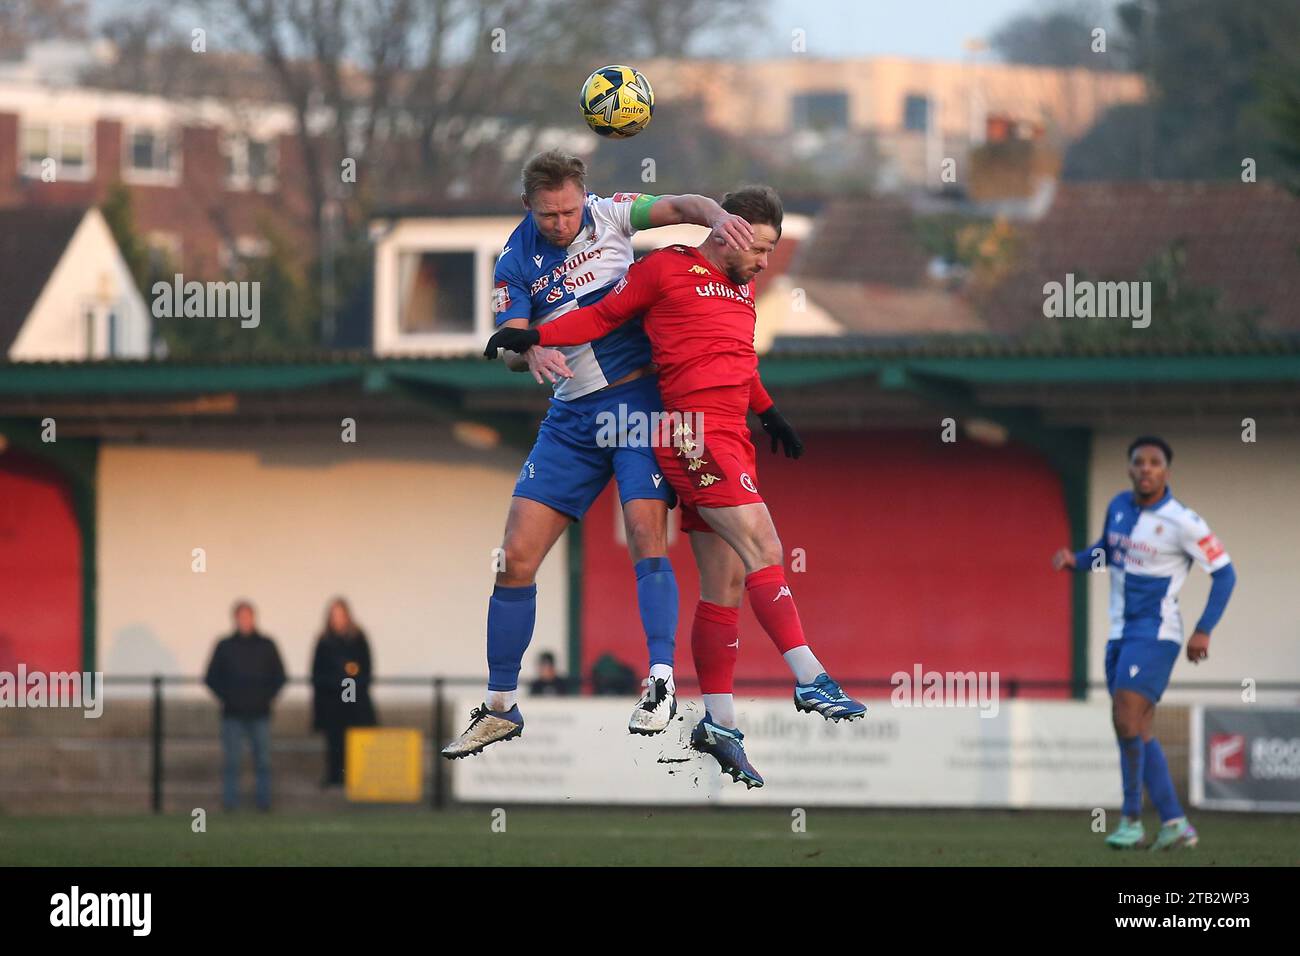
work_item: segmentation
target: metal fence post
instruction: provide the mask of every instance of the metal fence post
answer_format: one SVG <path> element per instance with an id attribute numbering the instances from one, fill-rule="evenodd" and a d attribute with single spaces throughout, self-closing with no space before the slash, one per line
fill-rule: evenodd
<path id="1" fill-rule="evenodd" d="M 163 677 L 155 674 L 152 679 L 152 691 L 153 699 L 151 727 L 152 743 L 151 769 L 152 773 L 152 809 L 155 814 L 161 814 L 163 807 L 163 752 Z"/>
<path id="2" fill-rule="evenodd" d="M 442 810 L 446 803 L 444 769 L 439 750 L 445 738 L 443 707 L 444 695 L 444 677 L 436 676 L 433 680 L 433 714 L 432 719 L 433 737 L 432 758 L 433 762 L 431 784 L 433 809 Z"/>

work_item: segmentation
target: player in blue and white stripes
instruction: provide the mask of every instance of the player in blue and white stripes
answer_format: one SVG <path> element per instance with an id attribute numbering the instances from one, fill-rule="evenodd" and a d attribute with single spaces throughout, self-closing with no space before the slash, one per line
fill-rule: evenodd
<path id="1" fill-rule="evenodd" d="M 1106 842 L 1114 848 L 1136 848 L 1145 838 L 1141 817 L 1143 785 L 1159 813 L 1162 825 L 1151 849 L 1195 846 L 1199 837 L 1179 805 L 1163 750 L 1151 731 L 1156 705 L 1166 688 L 1185 633 L 1177 596 L 1194 561 L 1211 574 L 1213 581 L 1206 607 L 1185 647 L 1188 659 L 1195 664 L 1207 658 L 1211 632 L 1224 612 L 1236 579 L 1231 559 L 1203 519 L 1172 496 L 1167 481 L 1173 451 L 1158 437 L 1143 435 L 1129 445 L 1129 474 L 1134 490 L 1120 493 L 1109 502 L 1101 536 L 1091 547 L 1077 553 L 1063 548 L 1053 558 L 1054 568 L 1080 571 L 1108 569 L 1110 576 L 1110 634 L 1105 661 L 1106 682 L 1113 701 L 1112 714 L 1120 751 L 1123 792 L 1122 820 Z"/>

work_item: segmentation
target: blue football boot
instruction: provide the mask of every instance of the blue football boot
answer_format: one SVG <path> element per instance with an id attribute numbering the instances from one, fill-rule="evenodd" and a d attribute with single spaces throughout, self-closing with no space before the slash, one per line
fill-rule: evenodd
<path id="1" fill-rule="evenodd" d="M 828 720 L 833 721 L 858 719 L 864 717 L 867 709 L 866 705 L 847 696 L 836 682 L 823 672 L 809 685 L 796 685 L 794 692 L 794 703 L 798 711 L 810 713 L 819 713 Z"/>
<path id="2" fill-rule="evenodd" d="M 744 782 L 748 788 L 763 787 L 763 779 L 750 763 L 743 748 L 743 734 L 737 729 L 723 727 L 713 721 L 708 712 L 692 731 L 690 739 L 692 748 L 700 752 L 714 756 L 723 772 L 729 774 L 735 782 Z"/>

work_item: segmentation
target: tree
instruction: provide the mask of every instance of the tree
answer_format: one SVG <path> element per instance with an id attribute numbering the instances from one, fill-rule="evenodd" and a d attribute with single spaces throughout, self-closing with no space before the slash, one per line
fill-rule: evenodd
<path id="1" fill-rule="evenodd" d="M 87 12 L 85 0 L 6 0 L 0 7 L 0 59 L 21 57 L 28 44 L 37 41 L 56 39 L 84 39 L 86 35 L 86 22 Z"/>
<path id="2" fill-rule="evenodd" d="M 1221 291 L 1214 287 L 1194 285 L 1187 280 L 1187 254 L 1184 240 L 1175 240 L 1145 263 L 1137 276 L 1137 282 L 1150 282 L 1150 329 L 1145 331 L 1167 345 L 1231 342 L 1258 336 L 1258 310 L 1225 308 L 1221 301 Z M 1129 323 L 1111 317 L 1048 319 L 1036 324 L 1027 337 L 1030 343 L 1049 343 L 1070 347 L 1097 345 L 1132 344 L 1134 331 Z M 1080 270 L 1075 270 L 1076 283 L 1093 279 Z"/>
<path id="3" fill-rule="evenodd" d="M 1286 169 L 1285 158 L 1277 153 L 1266 109 L 1268 70 L 1279 63 L 1293 63 L 1300 46 L 1300 6 L 1292 0 L 1140 0 L 1130 0 L 1117 8 L 1132 64 L 1147 74 L 1151 96 L 1148 104 L 1111 109 L 1090 134 L 1070 149 L 1065 163 L 1066 178 L 1224 178 L 1240 176 L 1242 158 L 1254 157 L 1263 177 Z"/>
<path id="4" fill-rule="evenodd" d="M 1097 3 L 1076 3 L 1070 5 L 1060 4 L 1054 9 L 1017 15 L 993 33 L 988 44 L 1005 62 L 1043 66 L 1076 67 L 1097 70 L 1115 70 L 1128 68 L 1122 51 L 1108 47 L 1105 54 L 1092 52 L 1093 29 L 1110 27 L 1109 18 Z"/>

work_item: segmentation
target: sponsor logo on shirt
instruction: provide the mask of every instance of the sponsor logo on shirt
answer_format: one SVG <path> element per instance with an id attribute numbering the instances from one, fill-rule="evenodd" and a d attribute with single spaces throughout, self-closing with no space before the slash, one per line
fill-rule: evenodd
<path id="1" fill-rule="evenodd" d="M 696 286 L 697 295 L 701 297 L 720 297 L 735 300 L 753 307 L 753 302 L 746 294 L 737 291 L 731 287 L 715 281 L 702 286 Z"/>
<path id="2" fill-rule="evenodd" d="M 617 192 L 610 198 L 614 202 L 631 202 L 638 198 L 641 194 L 637 193 L 623 192 Z"/>
<path id="3" fill-rule="evenodd" d="M 530 290 L 530 295 L 536 295 L 549 285 L 551 277 L 548 275 L 544 275 L 532 283 Z"/>
<path id="4" fill-rule="evenodd" d="M 1214 534 L 1212 533 L 1197 541 L 1197 543 L 1207 560 L 1211 562 L 1224 554 L 1224 550 Z"/>
<path id="5" fill-rule="evenodd" d="M 564 291 L 563 286 L 554 286 L 547 295 L 545 301 L 548 303 L 552 303 L 556 302 L 563 297 Z"/>
<path id="6" fill-rule="evenodd" d="M 612 292 L 616 295 L 622 292 L 627 284 L 627 278 L 626 275 L 621 278 L 614 288 Z"/>
<path id="7" fill-rule="evenodd" d="M 502 281 L 496 283 L 492 296 L 492 311 L 497 314 L 507 311 L 511 303 L 508 287 L 506 282 Z"/>

